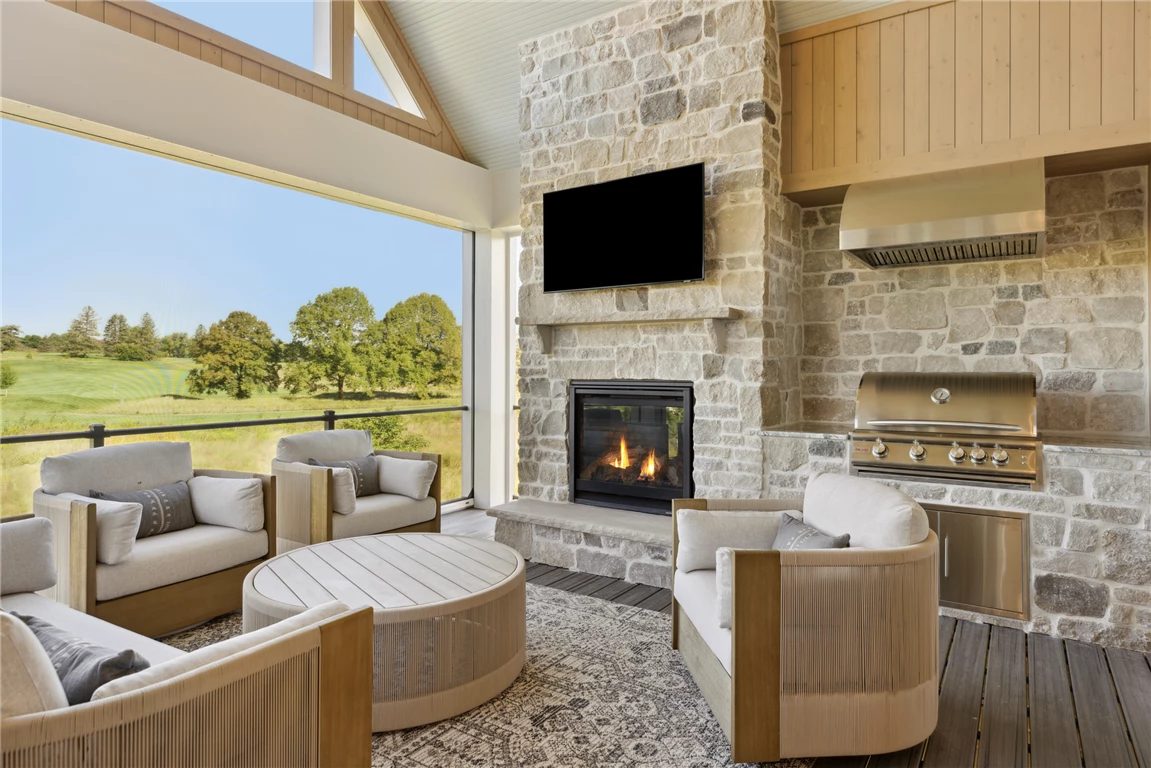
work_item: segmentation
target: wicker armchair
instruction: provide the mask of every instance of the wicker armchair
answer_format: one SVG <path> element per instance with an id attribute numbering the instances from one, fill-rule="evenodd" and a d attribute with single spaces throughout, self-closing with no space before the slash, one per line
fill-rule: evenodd
<path id="1" fill-rule="evenodd" d="M 733 762 L 773 762 L 782 758 L 878 754 L 906 748 L 924 740 L 935 729 L 938 703 L 938 545 L 934 532 L 920 543 L 895 549 L 735 550 L 733 557 L 733 597 L 731 630 L 720 630 L 713 606 L 684 607 L 685 593 L 674 584 L 672 647 L 678 649 L 731 743 Z M 784 511 L 797 509 L 796 501 L 691 500 L 673 501 L 673 558 L 679 552 L 679 509 Z M 686 582 L 699 571 L 672 576 Z"/>
<path id="2" fill-rule="evenodd" d="M 348 537 L 386 533 L 440 532 L 441 490 L 442 460 L 439 454 L 373 449 L 370 432 L 352 430 L 334 430 L 301 434 L 281 439 L 270 470 L 276 480 L 278 553 L 314 544 Z M 437 467 L 427 498 L 420 500 L 383 493 L 358 499 L 356 511 L 350 514 L 336 513 L 333 507 L 333 470 L 328 467 L 308 465 L 307 458 L 329 461 L 360 458 L 371 454 L 414 460 L 433 461 Z"/>

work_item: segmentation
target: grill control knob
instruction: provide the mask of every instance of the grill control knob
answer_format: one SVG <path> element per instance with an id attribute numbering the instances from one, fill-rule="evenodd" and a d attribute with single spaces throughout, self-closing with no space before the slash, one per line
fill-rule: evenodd
<path id="1" fill-rule="evenodd" d="M 876 443 L 871 450 L 872 454 L 877 458 L 883 458 L 888 452 L 887 446 L 883 443 L 882 439 L 877 438 Z"/>
<path id="2" fill-rule="evenodd" d="M 963 448 L 959 446 L 957 442 L 953 442 L 952 447 L 948 454 L 950 460 L 955 463 L 959 463 L 965 460 L 966 456 L 966 452 Z"/>
<path id="3" fill-rule="evenodd" d="M 972 463 L 979 464 L 984 463 L 987 457 L 986 451 L 977 444 L 974 444 L 970 453 L 970 459 Z"/>
<path id="4" fill-rule="evenodd" d="M 926 452 L 924 448 L 920 444 L 918 440 L 915 440 L 912 446 L 909 450 L 909 454 L 912 459 L 916 461 L 920 461 L 924 459 Z"/>
<path id="5" fill-rule="evenodd" d="M 998 445 L 995 445 L 991 457 L 994 464 L 998 466 L 1003 466 L 1007 464 L 1009 460 L 1009 453 Z"/>

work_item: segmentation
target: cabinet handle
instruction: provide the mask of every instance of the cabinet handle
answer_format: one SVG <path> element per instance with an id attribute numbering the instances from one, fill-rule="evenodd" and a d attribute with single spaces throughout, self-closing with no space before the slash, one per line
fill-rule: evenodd
<path id="1" fill-rule="evenodd" d="M 949 574 L 949 537 L 945 536 L 944 539 L 944 550 L 943 573 L 944 578 L 947 578 Z"/>

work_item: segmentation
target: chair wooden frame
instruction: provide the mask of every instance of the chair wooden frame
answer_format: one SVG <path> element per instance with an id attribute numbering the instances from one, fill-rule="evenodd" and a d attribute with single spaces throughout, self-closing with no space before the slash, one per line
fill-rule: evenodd
<path id="1" fill-rule="evenodd" d="M 333 499 L 332 468 L 272 460 L 272 474 L 277 479 L 278 551 L 282 552 L 333 540 Z M 423 532 L 438 533 L 441 529 L 441 492 L 442 458 L 440 454 L 377 449 L 374 454 L 403 459 L 434 461 L 437 467 L 428 496 L 435 499 L 436 509 L 432 519 L 409 526 L 373 533 L 416 533 Z"/>
<path id="2" fill-rule="evenodd" d="M 733 602 L 730 675 L 675 599 L 672 604 L 672 648 L 677 649 L 731 743 L 733 762 L 774 762 L 783 758 L 877 754 L 897 751 L 922 742 L 935 729 L 938 706 L 938 541 L 932 532 L 922 544 L 891 550 L 810 550 L 784 551 L 735 550 L 733 560 Z M 795 510 L 795 500 L 673 500 L 673 564 L 678 551 L 678 509 L 778 511 Z"/>
<path id="3" fill-rule="evenodd" d="M 55 531 L 68 533 L 55 536 L 53 544 L 58 583 L 50 597 L 73 608 L 148 637 L 159 637 L 240 609 L 242 604 L 242 586 L 245 577 L 256 565 L 276 555 L 276 479 L 269 475 L 221 470 L 195 469 L 193 475 L 238 479 L 259 478 L 262 484 L 268 552 L 265 556 L 224 570 L 138 593 L 102 601 L 97 599 L 97 573 L 96 504 L 64 499 L 38 491 L 33 496 L 33 514 L 52 521 Z"/>

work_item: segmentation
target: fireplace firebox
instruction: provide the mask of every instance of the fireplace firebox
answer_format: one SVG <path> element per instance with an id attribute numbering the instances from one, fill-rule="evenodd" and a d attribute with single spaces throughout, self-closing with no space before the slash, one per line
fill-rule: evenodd
<path id="1" fill-rule="evenodd" d="M 569 386 L 569 451 L 570 497 L 573 502 L 659 514 L 670 515 L 672 499 L 693 497 L 692 462 L 692 423 L 693 391 L 691 382 L 610 380 L 606 381 L 572 381 Z"/>

